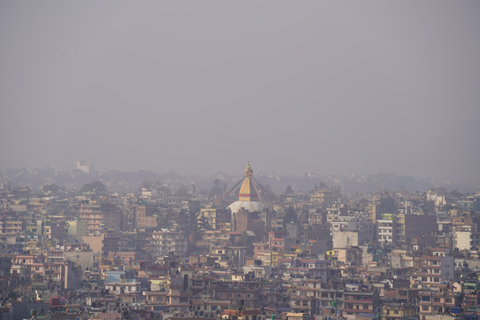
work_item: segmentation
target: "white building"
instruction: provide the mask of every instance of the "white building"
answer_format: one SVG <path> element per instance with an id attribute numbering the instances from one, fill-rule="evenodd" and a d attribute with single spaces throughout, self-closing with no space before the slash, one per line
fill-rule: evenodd
<path id="1" fill-rule="evenodd" d="M 396 242 L 396 234 L 395 236 L 396 227 L 395 222 L 392 220 L 378 220 L 376 221 L 377 229 L 377 241 L 381 243 L 388 244 L 395 244 Z"/>
<path id="2" fill-rule="evenodd" d="M 459 249 L 460 251 L 465 250 L 472 250 L 480 246 L 480 235 L 477 233 L 475 233 L 470 230 L 466 230 L 464 231 L 454 231 L 454 241 L 455 247 Z"/>
<path id="3" fill-rule="evenodd" d="M 426 196 L 426 200 L 429 201 L 434 201 L 436 207 L 437 206 L 444 206 L 446 203 L 446 189 L 442 188 L 438 188 L 436 189 L 431 189 L 427 191 Z"/>
<path id="4" fill-rule="evenodd" d="M 370 234 L 366 231 L 333 231 L 333 248 L 336 249 L 351 247 L 356 246 L 362 246 L 365 242 L 370 240 Z"/>
<path id="5" fill-rule="evenodd" d="M 94 163 L 92 162 L 86 161 L 80 160 L 82 161 L 77 161 L 77 169 L 85 173 L 89 174 L 94 172 Z"/>
<path id="6" fill-rule="evenodd" d="M 327 220 L 330 224 L 330 231 L 332 235 L 336 232 L 340 231 L 361 232 L 366 234 L 368 238 L 373 238 L 374 232 L 374 224 L 368 220 L 364 217 L 359 215 L 355 216 L 344 216 L 327 214 Z"/>

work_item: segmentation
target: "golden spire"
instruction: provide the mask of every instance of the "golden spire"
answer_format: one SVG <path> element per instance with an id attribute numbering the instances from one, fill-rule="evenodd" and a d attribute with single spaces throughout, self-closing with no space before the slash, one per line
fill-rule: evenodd
<path id="1" fill-rule="evenodd" d="M 253 174 L 253 170 L 251 168 L 250 163 L 248 160 L 247 166 L 245 170 L 245 175 L 250 176 L 254 175 Z"/>
<path id="2" fill-rule="evenodd" d="M 248 162 L 245 172 L 246 177 L 245 177 L 239 192 L 239 201 L 258 201 L 259 198 L 251 178 L 253 175 L 253 170 L 251 169 L 250 162 Z"/>

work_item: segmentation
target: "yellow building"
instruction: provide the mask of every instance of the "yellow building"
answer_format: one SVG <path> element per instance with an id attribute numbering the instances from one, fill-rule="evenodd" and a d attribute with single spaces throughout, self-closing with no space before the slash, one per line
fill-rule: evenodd
<path id="1" fill-rule="evenodd" d="M 207 205 L 199 211 L 200 213 L 197 218 L 197 223 L 200 228 L 204 228 L 208 230 L 219 230 L 224 229 L 222 230 L 230 229 L 231 221 L 231 216 L 230 211 L 214 207 L 214 205 Z"/>
<path id="2" fill-rule="evenodd" d="M 340 197 L 341 199 L 341 192 L 340 187 L 335 187 L 331 188 L 325 187 L 323 188 L 315 191 L 315 194 L 311 195 L 310 200 L 310 202 L 323 204 L 328 206 L 329 205 L 335 203 Z"/>
<path id="3" fill-rule="evenodd" d="M 278 266 L 279 262 L 279 260 L 284 258 L 285 254 L 284 252 L 276 252 L 272 251 L 271 254 L 271 265 L 275 267 Z"/>
<path id="4" fill-rule="evenodd" d="M 384 305 L 382 309 L 381 316 L 381 320 L 403 320 L 409 318 L 418 318 L 418 315 L 416 311 L 417 306 L 413 305 L 391 304 L 387 305 Z"/>

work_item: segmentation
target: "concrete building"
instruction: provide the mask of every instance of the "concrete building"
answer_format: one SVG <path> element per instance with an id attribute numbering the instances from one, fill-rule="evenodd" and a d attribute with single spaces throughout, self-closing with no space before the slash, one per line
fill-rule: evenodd
<path id="1" fill-rule="evenodd" d="M 408 242 L 419 237 L 424 236 L 429 238 L 433 241 L 438 230 L 437 217 L 434 215 L 422 215 L 412 214 L 410 215 L 404 215 L 404 220 L 398 220 L 404 222 L 405 241 Z"/>
<path id="2" fill-rule="evenodd" d="M 468 230 L 467 228 L 464 228 L 465 231 L 454 231 L 453 233 L 454 241 L 454 245 L 456 249 L 457 247 L 460 251 L 467 250 L 475 250 L 475 249 L 480 247 L 480 235 L 476 232 L 472 232 L 472 230 Z"/>
<path id="3" fill-rule="evenodd" d="M 411 277 L 417 280 L 420 286 L 437 285 L 441 284 L 442 282 L 453 281 L 455 274 L 455 260 L 453 256 L 422 256 L 419 262 L 418 266 L 419 270 L 417 274 Z"/>
<path id="4" fill-rule="evenodd" d="M 65 221 L 66 230 L 66 234 L 69 238 L 73 238 L 78 240 L 79 241 L 83 241 L 83 237 L 87 235 L 88 233 L 88 226 L 87 221 L 75 220 Z"/>
<path id="5" fill-rule="evenodd" d="M 64 252 L 64 260 L 72 262 L 77 266 L 78 266 L 84 271 L 98 272 L 99 266 L 99 262 L 98 258 L 99 254 L 92 251 L 88 252 L 78 252 L 72 251 L 74 252 Z"/>
<path id="6" fill-rule="evenodd" d="M 341 190 L 339 186 L 336 186 L 331 188 L 325 187 L 315 191 L 315 193 L 310 196 L 310 202 L 312 203 L 319 204 L 323 210 L 324 209 L 335 203 L 340 199 L 341 199 Z"/>
<path id="7" fill-rule="evenodd" d="M 69 261 L 62 263 L 61 270 L 61 281 L 63 289 L 68 290 L 73 290 L 82 287 L 82 269 L 74 263 Z"/>
<path id="8" fill-rule="evenodd" d="M 123 218 L 122 214 L 118 208 L 114 205 L 110 204 L 82 204 L 79 211 L 80 217 L 82 221 L 86 221 L 88 226 L 88 230 L 89 234 L 95 235 L 99 235 L 104 228 L 122 229 L 122 224 Z"/>
<path id="9" fill-rule="evenodd" d="M 136 228 L 142 230 L 153 229 L 157 228 L 157 220 L 154 214 L 157 213 L 157 205 L 151 204 L 135 204 L 136 222 Z"/>
<path id="10" fill-rule="evenodd" d="M 228 229 L 231 222 L 231 214 L 229 210 L 221 209 L 216 207 L 212 205 L 206 205 L 200 209 L 200 213 L 197 218 L 197 222 L 199 226 L 204 228 L 208 230 L 219 230 L 224 229 L 222 230 Z"/>
<path id="11" fill-rule="evenodd" d="M 172 231 L 167 228 L 163 228 L 157 232 L 153 232 L 150 241 L 153 254 L 156 258 L 167 256 L 171 254 L 174 254 L 183 258 L 187 254 L 188 241 L 182 233 L 178 231 Z"/>
<path id="12" fill-rule="evenodd" d="M 374 224 L 370 221 L 366 220 L 363 216 L 358 215 L 354 216 L 343 216 L 335 214 L 327 214 L 327 220 L 330 224 L 331 232 L 342 231 L 360 232 L 364 232 L 368 234 L 370 238 L 374 238 Z"/>
<path id="13" fill-rule="evenodd" d="M 405 320 L 414 318 L 418 317 L 417 308 L 415 305 L 407 305 L 404 303 L 391 303 L 389 304 L 383 305 L 381 313 L 381 320 Z"/>
<path id="14" fill-rule="evenodd" d="M 80 160 L 81 161 L 77 161 L 77 169 L 87 174 L 93 173 L 94 171 L 94 163 L 92 162 Z"/>
<path id="15" fill-rule="evenodd" d="M 345 248 L 353 246 L 362 246 L 366 242 L 370 240 L 370 234 L 365 231 L 333 231 L 333 248 L 336 249 Z"/>
<path id="16" fill-rule="evenodd" d="M 386 244 L 392 245 L 396 244 L 396 224 L 394 220 L 377 220 L 376 226 L 377 228 L 377 241 L 381 243 Z"/>

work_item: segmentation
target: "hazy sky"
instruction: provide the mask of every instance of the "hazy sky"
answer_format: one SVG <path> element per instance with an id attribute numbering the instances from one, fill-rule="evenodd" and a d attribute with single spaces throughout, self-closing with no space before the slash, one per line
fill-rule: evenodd
<path id="1" fill-rule="evenodd" d="M 480 1 L 0 1 L 0 168 L 40 167 L 73 168 L 79 159 L 93 161 L 100 171 L 149 169 L 153 171 L 210 174 L 220 171 L 241 173 L 249 159 L 255 172 L 293 174 L 312 172 L 321 174 L 390 172 L 446 178 L 480 178 Z"/>

